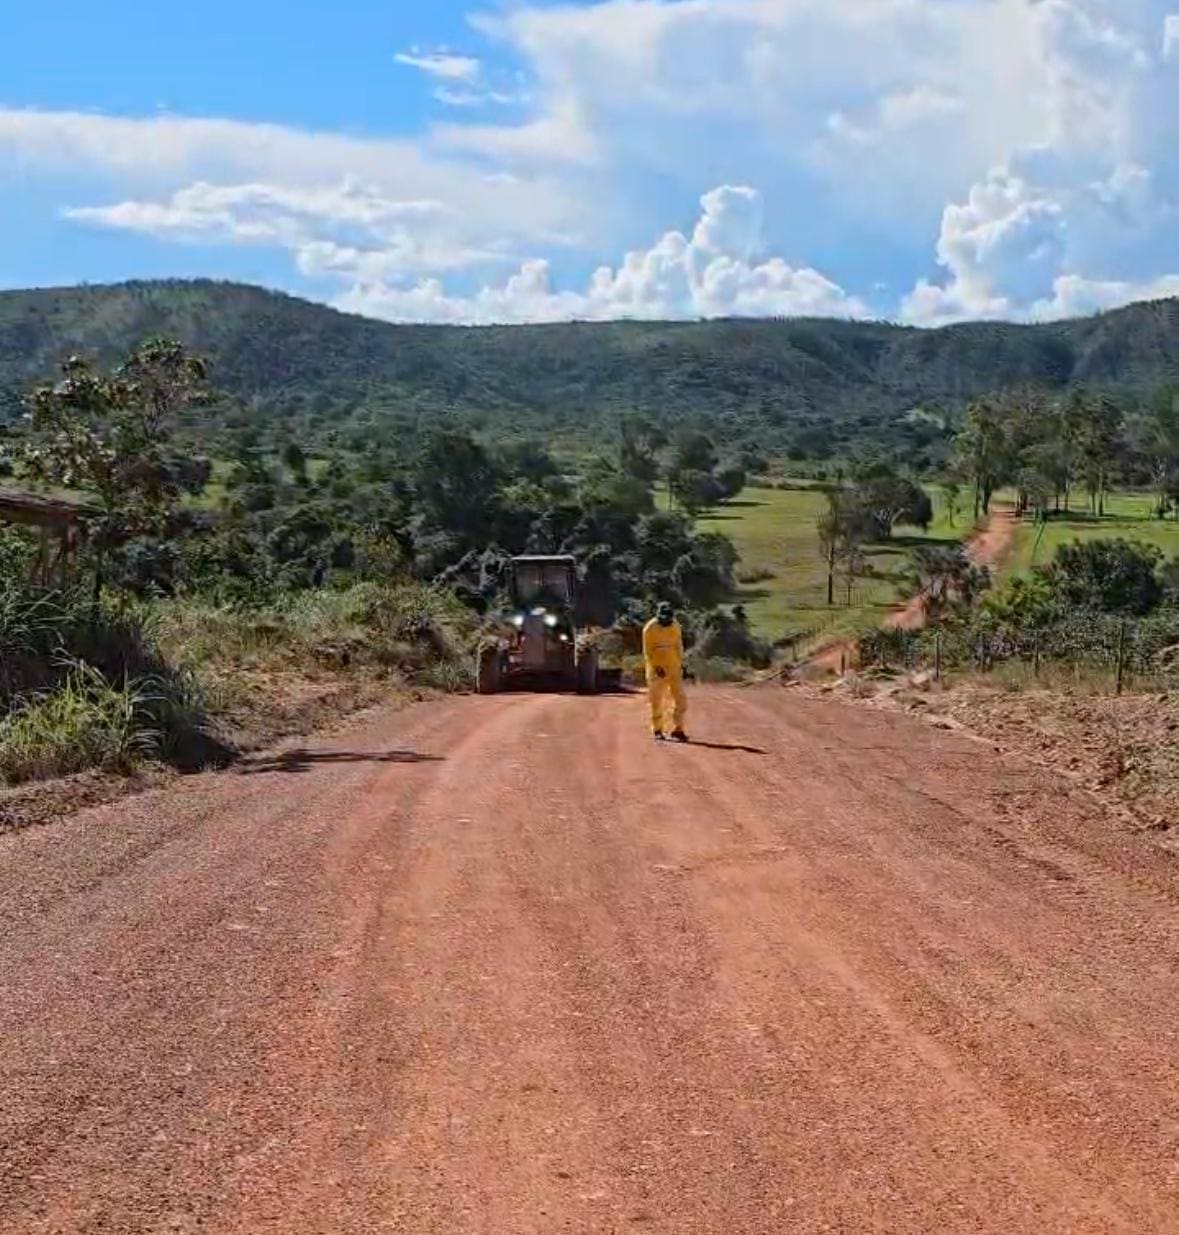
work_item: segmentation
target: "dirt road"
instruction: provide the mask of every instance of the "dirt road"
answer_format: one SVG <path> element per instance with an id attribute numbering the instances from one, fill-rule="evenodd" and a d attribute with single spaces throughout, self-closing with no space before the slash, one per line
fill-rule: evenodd
<path id="1" fill-rule="evenodd" d="M 712 745 L 658 748 L 646 741 L 640 700 L 520 696 L 450 701 L 382 715 L 319 747 L 0 839 L 0 1231 L 477 1235 L 650 1232 L 699 1235 L 1169 1232 L 1179 1232 L 1179 890 L 1174 856 L 1108 824 L 1092 806 L 1032 768 L 1003 766 L 989 746 L 918 722 L 769 689 L 696 692 L 695 732 Z"/>
<path id="2" fill-rule="evenodd" d="M 1007 558 L 1012 550 L 1019 525 L 1019 518 L 1011 507 L 1002 507 L 989 514 L 965 543 L 966 554 L 975 565 L 996 571 Z M 883 625 L 892 629 L 918 631 L 924 627 L 926 620 L 926 596 L 919 592 L 886 619 Z"/>
<path id="3" fill-rule="evenodd" d="M 974 564 L 995 571 L 1005 562 L 1013 547 L 1020 520 L 1011 507 L 994 509 L 965 540 L 966 554 Z M 807 663 L 815 668 L 834 673 L 842 672 L 847 665 L 855 665 L 859 639 L 843 638 L 831 643 L 824 643 L 807 657 Z M 926 624 L 926 595 L 920 590 L 892 611 L 881 623 L 886 630 L 920 631 Z"/>

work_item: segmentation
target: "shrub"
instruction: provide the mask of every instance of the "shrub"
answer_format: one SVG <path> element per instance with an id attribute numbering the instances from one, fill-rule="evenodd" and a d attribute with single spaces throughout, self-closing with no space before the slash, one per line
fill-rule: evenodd
<path id="1" fill-rule="evenodd" d="M 1157 606 L 1163 598 L 1163 587 L 1156 571 L 1163 556 L 1156 548 L 1119 540 L 1078 541 L 1061 547 L 1045 574 L 1054 592 L 1071 607 L 1142 616 Z"/>
<path id="2" fill-rule="evenodd" d="M 915 632 L 890 628 L 882 628 L 868 633 L 861 638 L 858 647 L 858 663 L 861 668 L 880 667 L 910 667 L 916 663 L 920 647 L 920 635 Z"/>
<path id="3" fill-rule="evenodd" d="M 686 657 L 685 669 L 699 683 L 730 683 L 746 681 L 750 678 L 751 669 L 748 664 L 720 657 L 708 657 L 694 651 Z"/>
<path id="4" fill-rule="evenodd" d="M 743 586 L 748 586 L 773 580 L 775 576 L 774 571 L 764 568 L 750 568 L 752 569 L 737 572 L 736 577 L 737 583 Z"/>
<path id="5" fill-rule="evenodd" d="M 704 661 L 719 659 L 744 663 L 759 668 L 768 667 L 772 658 L 771 649 L 768 643 L 753 636 L 747 624 L 736 617 L 719 610 L 706 616 L 700 626 L 696 650 L 697 655 Z"/>

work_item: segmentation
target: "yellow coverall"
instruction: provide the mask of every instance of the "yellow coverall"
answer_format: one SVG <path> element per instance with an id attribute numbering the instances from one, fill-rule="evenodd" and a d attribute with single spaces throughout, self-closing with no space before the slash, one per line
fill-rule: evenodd
<path id="1" fill-rule="evenodd" d="M 669 695 L 673 705 L 672 725 L 675 732 L 683 731 L 687 708 L 687 700 L 683 685 L 683 637 L 680 625 L 676 620 L 667 626 L 661 625 L 657 619 L 652 619 L 643 629 L 643 647 L 653 732 L 660 733 L 665 731 L 665 717 Z"/>

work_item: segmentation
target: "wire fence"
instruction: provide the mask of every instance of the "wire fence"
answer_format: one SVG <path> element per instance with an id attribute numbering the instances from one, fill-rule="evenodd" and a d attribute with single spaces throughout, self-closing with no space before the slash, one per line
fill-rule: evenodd
<path id="1" fill-rule="evenodd" d="M 941 627 L 924 631 L 882 630 L 872 632 L 860 641 L 858 661 L 861 668 L 930 670 L 936 678 L 949 670 L 988 672 L 1004 666 L 1024 666 L 1034 678 L 1063 669 L 1079 676 L 1105 676 L 1118 694 L 1134 685 L 1160 685 L 1168 688 L 1179 685 L 1179 612 L 1169 611 L 1143 620 L 1084 611 L 1052 624 L 1024 629 L 979 626 Z"/>

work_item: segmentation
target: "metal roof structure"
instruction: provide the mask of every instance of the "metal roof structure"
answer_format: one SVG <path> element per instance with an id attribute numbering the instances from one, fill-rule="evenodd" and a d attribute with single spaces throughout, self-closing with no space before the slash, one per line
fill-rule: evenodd
<path id="1" fill-rule="evenodd" d="M 28 491 L 0 488 L 0 521 L 53 530 L 66 530 L 78 526 L 82 521 L 99 513 L 95 507 L 78 499 L 52 497 Z"/>

